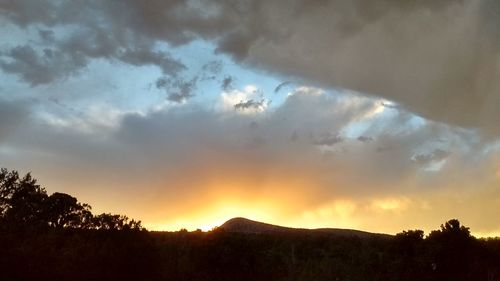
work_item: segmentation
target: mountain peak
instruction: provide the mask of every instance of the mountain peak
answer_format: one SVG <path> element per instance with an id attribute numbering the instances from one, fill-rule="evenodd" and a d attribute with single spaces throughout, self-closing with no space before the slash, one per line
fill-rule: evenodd
<path id="1" fill-rule="evenodd" d="M 285 227 L 278 226 L 261 222 L 251 220 L 246 218 L 240 217 L 236 217 L 227 221 L 219 227 L 229 232 L 255 233 L 274 232 L 278 232 L 282 231 L 286 229 Z"/>

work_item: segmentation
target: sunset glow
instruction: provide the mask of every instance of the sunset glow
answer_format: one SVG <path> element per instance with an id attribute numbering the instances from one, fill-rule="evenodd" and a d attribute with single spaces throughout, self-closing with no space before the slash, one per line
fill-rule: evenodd
<path id="1" fill-rule="evenodd" d="M 120 213 L 141 220 L 149 230 L 211 230 L 234 216 L 297 228 L 348 228 L 387 233 L 417 228 L 429 231 L 454 217 L 470 227 L 474 235 L 500 235 L 500 54 L 497 17 L 490 14 L 495 1 L 445 1 L 441 6 L 432 1 L 414 5 L 383 1 L 380 7 L 369 1 L 363 9 L 357 1 L 270 1 L 191 1 L 94 1 L 87 7 L 81 7 L 85 1 L 8 1 L 0 6 L 0 138 L 0 167 L 32 173 L 49 192 L 67 192 L 92 205 L 95 211 Z"/>

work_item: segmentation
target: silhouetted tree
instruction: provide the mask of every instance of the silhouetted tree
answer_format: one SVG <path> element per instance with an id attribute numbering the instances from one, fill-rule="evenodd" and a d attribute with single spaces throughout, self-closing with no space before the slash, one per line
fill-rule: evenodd
<path id="1" fill-rule="evenodd" d="M 464 226 L 456 219 L 452 219 L 441 225 L 439 230 L 432 231 L 426 239 L 430 248 L 429 252 L 433 260 L 433 268 L 435 272 L 437 280 L 472 280 L 467 274 L 472 272 L 471 266 L 478 247 L 476 239 L 470 234 L 469 228 Z"/>
<path id="2" fill-rule="evenodd" d="M 2 168 L 0 171 L 0 222 L 12 225 L 17 224 L 21 224 L 33 226 L 46 226 L 58 228 L 106 229 L 109 230 L 143 230 L 140 221 L 132 220 L 123 215 L 115 215 L 103 213 L 97 216 L 93 216 L 90 205 L 83 203 L 79 203 L 76 198 L 68 194 L 56 192 L 48 196 L 46 190 L 38 185 L 36 179 L 32 178 L 30 172 L 21 178 L 17 171 L 12 171 Z"/>
<path id="3" fill-rule="evenodd" d="M 402 254 L 411 256 L 416 254 L 417 248 L 421 246 L 424 240 L 424 232 L 421 230 L 407 230 L 409 231 L 404 231 L 400 233 L 396 234 L 395 239 L 397 247 Z"/>
<path id="4" fill-rule="evenodd" d="M 462 225 L 461 224 L 458 219 L 451 219 L 440 226 L 440 230 L 437 230 L 433 231 L 429 234 L 429 238 L 442 237 L 458 239 L 458 238 L 463 239 L 468 239 L 471 237 L 470 230 L 469 228 Z"/>
<path id="5" fill-rule="evenodd" d="M 143 228 L 140 221 L 133 220 L 129 220 L 128 216 L 120 215 L 115 215 L 107 213 L 104 213 L 94 217 L 92 221 L 92 227 L 96 229 L 117 230 L 143 230 Z"/>
<path id="6" fill-rule="evenodd" d="M 78 202 L 76 198 L 64 193 L 60 193 L 56 192 L 51 195 L 44 201 L 43 210 L 44 219 L 46 219 L 49 226 L 60 227 L 91 228 L 93 222 L 92 215 L 90 211 L 91 207 L 87 204 L 82 204 Z"/>
<path id="7" fill-rule="evenodd" d="M 30 172 L 21 178 L 17 171 L 8 171 L 4 167 L 0 171 L 0 208 L 1 220 L 11 223 L 38 223 L 42 221 L 43 214 L 42 212 L 44 203 L 48 196 L 44 188 L 40 187 L 36 182 L 36 179 L 32 178 Z"/>

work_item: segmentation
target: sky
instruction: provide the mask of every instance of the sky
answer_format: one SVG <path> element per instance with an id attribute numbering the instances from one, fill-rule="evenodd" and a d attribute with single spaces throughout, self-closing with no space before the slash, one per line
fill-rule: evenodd
<path id="1" fill-rule="evenodd" d="M 405 0 L 348 1 L 338 0 L 209 1 L 201 0 L 141 1 L 59 0 L 0 0 L 0 167 L 31 173 L 50 192 L 66 192 L 93 206 L 94 211 L 120 213 L 141 220 L 149 230 L 210 229 L 235 216 L 287 226 L 313 228 L 325 227 L 352 228 L 376 232 L 395 233 L 408 229 L 436 230 L 443 222 L 456 217 L 477 236 L 500 236 L 500 47 L 500 2 L 493 0 Z"/>

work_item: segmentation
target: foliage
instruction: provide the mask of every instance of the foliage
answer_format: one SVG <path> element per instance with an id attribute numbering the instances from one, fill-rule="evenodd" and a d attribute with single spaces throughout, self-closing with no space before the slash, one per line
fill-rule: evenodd
<path id="1" fill-rule="evenodd" d="M 91 213 L 91 206 L 87 204 L 78 202 L 76 198 L 68 194 L 56 192 L 50 195 L 47 194 L 46 190 L 38 185 L 36 180 L 28 173 L 24 177 L 20 177 L 17 171 L 12 171 L 2 168 L 0 171 L 0 224 L 21 227 L 29 226 L 63 228 L 97 229 L 120 230 L 125 229 L 142 230 L 141 221 L 131 220 L 127 217 L 122 215 L 102 214 L 95 216 Z"/>

